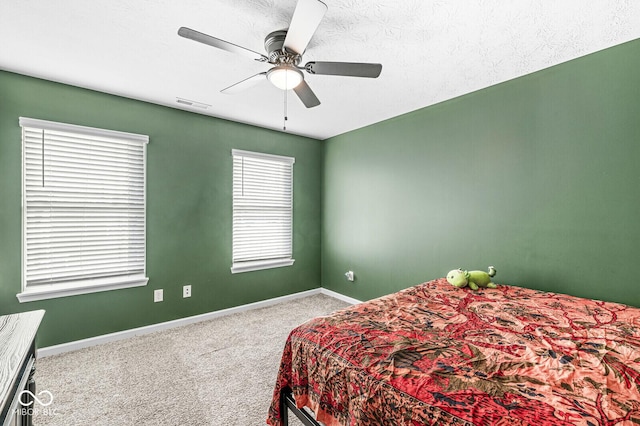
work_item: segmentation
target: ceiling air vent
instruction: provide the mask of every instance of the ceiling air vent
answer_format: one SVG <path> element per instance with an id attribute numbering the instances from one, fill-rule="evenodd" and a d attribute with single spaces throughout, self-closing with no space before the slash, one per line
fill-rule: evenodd
<path id="1" fill-rule="evenodd" d="M 211 105 L 195 101 L 182 98 L 176 97 L 176 102 L 183 105 L 190 106 L 196 108 L 204 109 L 208 109 Z"/>

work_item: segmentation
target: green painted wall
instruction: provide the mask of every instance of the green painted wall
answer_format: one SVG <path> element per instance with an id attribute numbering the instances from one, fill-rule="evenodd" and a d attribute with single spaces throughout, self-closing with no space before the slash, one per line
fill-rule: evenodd
<path id="1" fill-rule="evenodd" d="M 320 220 L 322 143 L 314 140 L 204 116 L 5 72 L 0 72 L 0 314 L 44 308 L 47 312 L 39 337 L 41 347 L 222 309 L 319 287 L 320 283 Z M 147 287 L 121 290 L 20 304 L 16 299 L 21 283 L 21 172 L 20 116 L 149 135 L 147 175 L 147 275 L 150 279 Z M 290 267 L 231 275 L 231 148 L 252 150 L 296 157 L 294 176 L 294 265 Z M 186 283 L 192 284 L 193 298 L 182 299 L 181 286 Z M 164 303 L 153 303 L 153 289 L 164 288 Z"/>
<path id="2" fill-rule="evenodd" d="M 43 308 L 48 311 L 38 340 L 41 347 L 221 309 L 318 287 L 322 286 L 356 298 L 369 299 L 437 277 L 456 267 L 485 269 L 491 263 L 498 268 L 497 282 L 640 305 L 640 294 L 633 269 L 640 258 L 640 172 L 636 166 L 640 155 L 640 43 L 635 41 L 322 142 L 0 71 L 0 314 Z M 148 134 L 147 243 L 147 287 L 122 290 L 19 304 L 15 296 L 20 291 L 21 239 L 20 137 L 19 116 L 139 133 Z M 231 238 L 231 148 L 254 150 L 296 157 L 294 188 L 294 267 L 232 275 L 229 270 Z M 156 287 L 165 289 L 165 302 L 153 304 L 151 295 Z M 193 284 L 193 298 L 181 299 L 181 285 Z M 347 283 L 343 274 L 351 268 L 356 274 L 356 283 Z"/>
<path id="3" fill-rule="evenodd" d="M 640 255 L 640 41 L 635 41 L 327 140 L 324 151 L 322 261 L 323 287 L 360 299 L 368 299 L 438 277 L 455 268 L 480 269 L 496 265 L 496 282 L 631 304 L 640 307 L 640 289 L 635 271 Z M 343 274 L 351 268 L 358 277 L 354 283 L 347 282 Z"/>

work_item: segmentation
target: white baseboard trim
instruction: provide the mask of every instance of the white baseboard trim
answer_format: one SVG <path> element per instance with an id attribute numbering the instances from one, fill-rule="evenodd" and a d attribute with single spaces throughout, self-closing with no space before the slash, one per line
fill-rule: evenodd
<path id="1" fill-rule="evenodd" d="M 353 298 L 352 298 L 325 288 L 320 288 L 320 293 L 337 299 L 353 305 L 358 304 L 363 302 L 357 299 Z"/>
<path id="2" fill-rule="evenodd" d="M 56 345 L 38 349 L 37 354 L 38 358 L 45 357 L 110 342 L 147 334 L 155 332 L 211 319 L 241 312 L 270 306 L 275 304 L 300 298 L 311 296 L 317 294 L 321 294 L 321 288 L 310 290 L 243 305 L 202 314 L 178 319 L 122 331 Z"/>
<path id="3" fill-rule="evenodd" d="M 360 303 L 360 301 L 330 290 L 322 288 L 314 289 L 243 305 L 202 314 L 136 328 L 107 334 L 47 347 L 38 349 L 37 354 L 38 358 L 46 357 L 101 344 L 147 334 L 176 327 L 212 319 L 245 311 L 266 307 L 280 303 L 319 294 L 323 294 L 352 304 Z"/>

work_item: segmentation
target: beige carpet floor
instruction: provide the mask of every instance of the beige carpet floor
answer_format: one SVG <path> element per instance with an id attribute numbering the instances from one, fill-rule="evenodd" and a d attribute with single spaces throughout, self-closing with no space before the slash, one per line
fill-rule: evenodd
<path id="1" fill-rule="evenodd" d="M 53 395 L 53 403 L 40 412 L 35 408 L 34 425 L 70 426 L 75 425 L 106 425 L 113 426 L 136 425 L 264 425 L 284 344 L 291 329 L 307 320 L 349 306 L 345 302 L 323 295 L 316 295 L 279 304 L 141 336 L 38 359 L 36 378 L 38 392 L 48 390 Z M 301 425 L 295 418 L 291 425 Z"/>

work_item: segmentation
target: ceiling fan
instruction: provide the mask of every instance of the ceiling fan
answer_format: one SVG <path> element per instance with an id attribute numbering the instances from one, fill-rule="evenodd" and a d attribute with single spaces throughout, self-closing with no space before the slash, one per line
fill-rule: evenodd
<path id="1" fill-rule="evenodd" d="M 307 108 L 318 106 L 320 102 L 304 79 L 303 70 L 311 74 L 377 78 L 381 73 L 382 65 L 375 63 L 325 62 L 316 61 L 308 62 L 303 66 L 299 66 L 303 55 L 308 44 L 327 10 L 327 5 L 318 0 L 298 0 L 297 4 L 288 29 L 274 31 L 266 36 L 264 43 L 268 56 L 183 26 L 177 31 L 180 36 L 230 52 L 243 55 L 255 60 L 273 65 L 268 71 L 259 73 L 221 90 L 222 93 L 233 94 L 252 86 L 266 79 L 279 88 L 285 90 L 292 89 Z"/>

